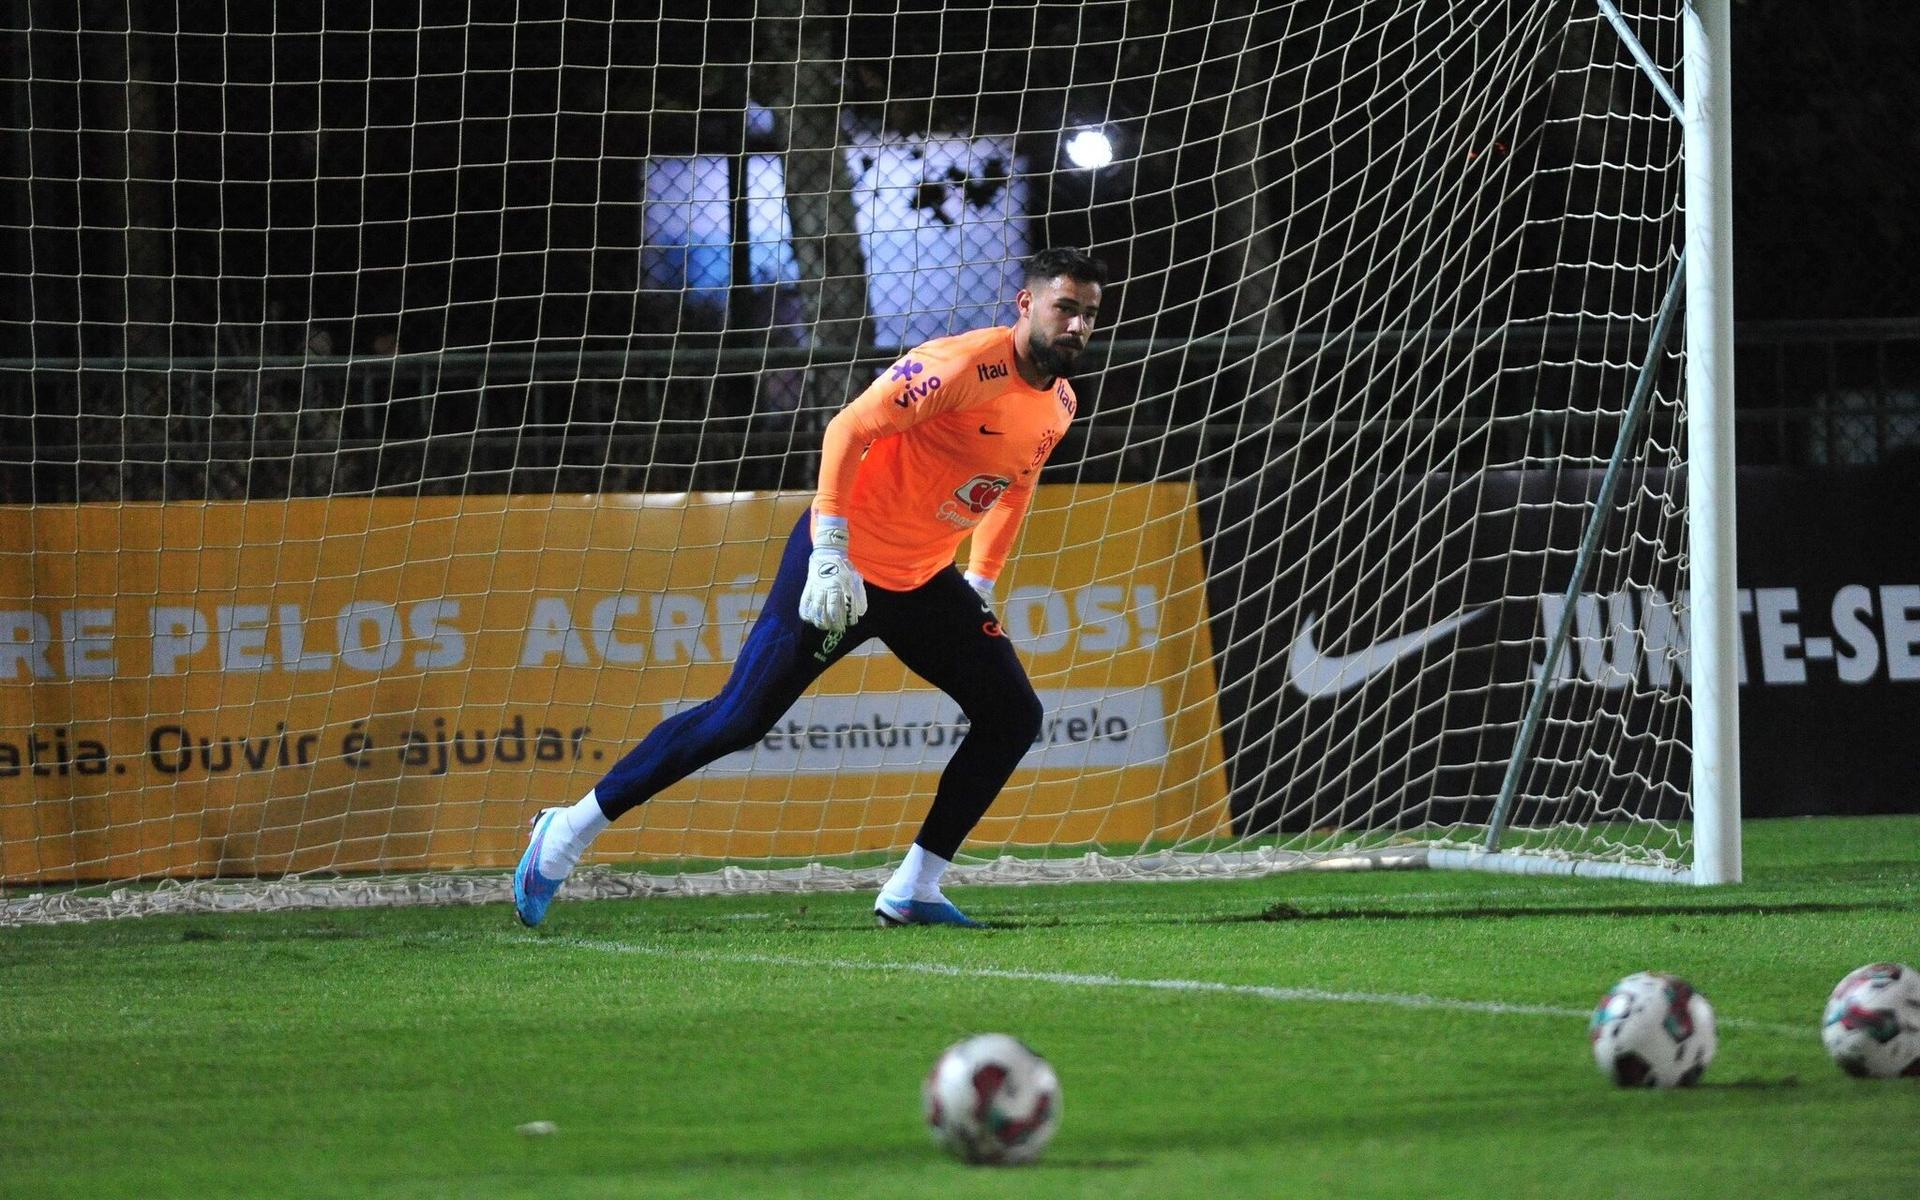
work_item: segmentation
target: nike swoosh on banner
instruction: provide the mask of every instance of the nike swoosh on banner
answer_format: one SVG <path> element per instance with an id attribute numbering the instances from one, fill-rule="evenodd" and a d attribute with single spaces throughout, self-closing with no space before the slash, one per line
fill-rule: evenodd
<path id="1" fill-rule="evenodd" d="M 1329 698 L 1359 687 L 1400 660 L 1449 635 L 1486 611 L 1482 608 L 1450 617 L 1432 626 L 1372 645 L 1360 651 L 1344 655 L 1325 654 L 1314 646 L 1313 635 L 1317 616 L 1310 614 L 1292 645 L 1287 668 L 1288 681 L 1294 689 L 1311 699 Z"/>

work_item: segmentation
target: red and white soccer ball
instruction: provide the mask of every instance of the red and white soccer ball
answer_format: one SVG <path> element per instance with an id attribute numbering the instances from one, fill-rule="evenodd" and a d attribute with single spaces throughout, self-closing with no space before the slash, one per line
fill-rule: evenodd
<path id="1" fill-rule="evenodd" d="M 1860 1077 L 1920 1076 L 1920 976 L 1912 967 L 1897 963 L 1876 963 L 1860 967 L 1841 980 L 1826 1003 L 1822 1023 L 1822 1040 L 1831 1057 L 1847 1073 Z"/>
<path id="2" fill-rule="evenodd" d="M 1707 1000 L 1682 978 L 1644 971 L 1621 979 L 1603 996 L 1589 1023 L 1589 1036 L 1593 1054 L 1602 1072 L 1622 1087 L 1687 1087 L 1697 1083 L 1717 1051 L 1717 1033 L 1713 1010 Z"/>
<path id="3" fill-rule="evenodd" d="M 965 1039 L 944 1050 L 922 1085 L 925 1117 L 937 1142 L 968 1164 L 1022 1164 L 1036 1160 L 1054 1135 L 1061 1112 L 1061 1093 L 1057 1076 L 1048 1062 L 1016 1038 L 1003 1034 L 984 1034 Z"/>

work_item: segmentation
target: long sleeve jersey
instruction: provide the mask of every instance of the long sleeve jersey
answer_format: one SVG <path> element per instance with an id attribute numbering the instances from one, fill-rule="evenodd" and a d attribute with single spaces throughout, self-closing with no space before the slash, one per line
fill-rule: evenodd
<path id="1" fill-rule="evenodd" d="M 1063 378 L 1042 389 L 1027 384 L 1016 370 L 1012 329 L 992 327 L 924 343 L 894 364 L 831 421 L 825 435 L 815 513 L 848 518 L 851 562 L 869 582 L 890 590 L 915 589 L 953 561 L 959 542 L 972 533 L 968 568 L 991 579 L 1000 575 L 1042 467 L 1078 409 L 1074 391 Z"/>

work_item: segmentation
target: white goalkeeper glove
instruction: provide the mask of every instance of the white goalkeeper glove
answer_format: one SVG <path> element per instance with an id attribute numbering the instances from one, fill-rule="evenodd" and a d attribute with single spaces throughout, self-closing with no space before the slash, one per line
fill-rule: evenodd
<path id="1" fill-rule="evenodd" d="M 963 573 L 966 581 L 976 593 L 985 609 L 991 613 L 993 607 L 995 580 L 968 570 Z"/>
<path id="2" fill-rule="evenodd" d="M 816 516 L 813 522 L 814 548 L 809 557 L 807 576 L 798 607 L 799 616 L 810 625 L 831 633 L 840 633 L 863 616 L 867 608 L 864 582 L 849 560 L 848 553 L 849 533 L 847 521 L 842 517 Z"/>

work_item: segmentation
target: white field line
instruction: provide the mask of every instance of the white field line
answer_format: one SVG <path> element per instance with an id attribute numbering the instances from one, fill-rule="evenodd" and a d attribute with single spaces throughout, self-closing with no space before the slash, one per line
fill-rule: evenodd
<path id="1" fill-rule="evenodd" d="M 1072 987 L 1109 988 L 1236 996 L 1285 1003 L 1307 1002 L 1353 1004 L 1511 1016 L 1532 1016 L 1587 1020 L 1593 1010 L 1500 1001 L 1455 999 L 1422 994 L 1343 991 L 1173 978 L 1135 978 L 1102 974 L 1016 970 L 921 961 L 903 962 L 810 958 L 805 956 L 718 952 L 605 941 L 548 937 L 536 944 L 621 955 L 632 955 L 730 965 L 750 965 L 860 973 L 884 973 L 967 979 L 987 979 Z M 1817 1036 L 1817 1027 L 1810 1021 L 1806 1027 L 1719 1018 L 1719 1027 L 1737 1027 L 1793 1035 Z M 501 934 L 501 940 L 527 945 L 525 938 Z"/>

